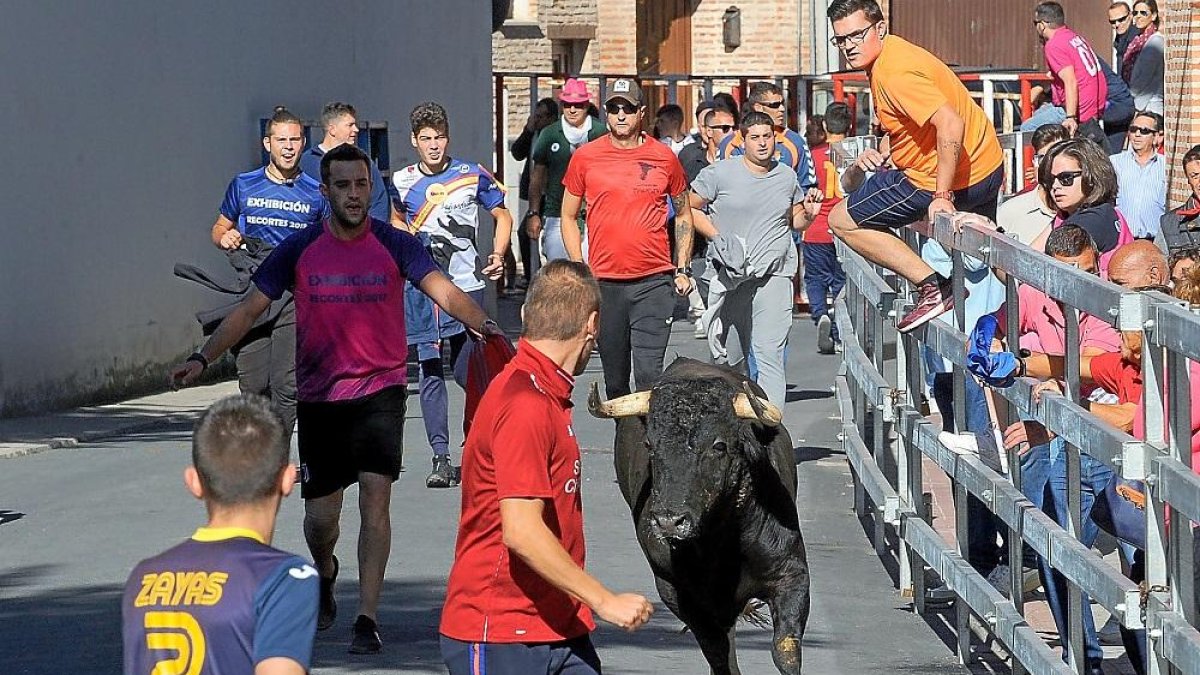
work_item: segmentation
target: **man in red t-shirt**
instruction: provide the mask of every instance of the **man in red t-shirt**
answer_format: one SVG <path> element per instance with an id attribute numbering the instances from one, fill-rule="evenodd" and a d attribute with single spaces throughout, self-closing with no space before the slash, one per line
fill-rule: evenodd
<path id="1" fill-rule="evenodd" d="M 581 492 L 581 457 L 571 417 L 574 376 L 583 372 L 591 354 L 599 320 L 600 290 L 583 263 L 556 259 L 541 269 L 530 288 L 524 307 L 524 330 L 515 356 L 493 381 L 480 402 L 463 452 L 461 516 L 455 553 L 440 625 L 442 655 L 451 675 L 526 675 L 530 673 L 599 674 L 601 664 L 589 636 L 595 625 L 591 612 L 628 631 L 647 622 L 654 609 L 642 594 L 614 594 L 583 569 L 585 557 Z"/>
<path id="2" fill-rule="evenodd" d="M 843 200 L 836 162 L 830 151 L 832 145 L 845 139 L 850 127 L 852 116 L 849 106 L 842 102 L 835 102 L 827 106 L 824 116 L 818 121 L 814 118 L 812 124 L 821 128 L 812 130 L 824 135 L 824 143 L 810 143 L 819 190 L 824 193 L 819 212 L 813 220 L 803 224 L 802 246 L 804 266 L 803 276 L 811 317 L 818 329 L 818 351 L 823 354 L 834 354 L 841 346 L 836 326 L 832 320 L 827 298 L 836 298 L 845 284 L 845 273 L 838 259 L 829 222 L 829 215 L 837 204 Z"/>
<path id="3" fill-rule="evenodd" d="M 637 390 L 647 389 L 662 371 L 677 295 L 686 296 L 692 287 L 690 260 L 694 233 L 685 172 L 671 148 L 640 132 L 645 109 L 640 88 L 632 79 L 615 79 L 604 104 L 608 134 L 580 147 L 572 157 L 563 180 L 565 191 L 562 207 L 563 241 L 570 260 L 583 261 L 580 229 L 565 224 L 575 223 L 581 206 L 586 199 L 589 263 L 599 284 L 603 309 L 597 339 L 609 399 L 630 393 L 629 379 L 631 368 Z M 669 215 L 668 200 L 674 208 L 674 252 L 667 227 Z"/>

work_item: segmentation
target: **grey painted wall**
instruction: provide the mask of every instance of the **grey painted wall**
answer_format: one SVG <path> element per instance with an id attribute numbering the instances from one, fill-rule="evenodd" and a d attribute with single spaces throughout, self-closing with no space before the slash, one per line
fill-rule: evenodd
<path id="1" fill-rule="evenodd" d="M 488 163 L 492 155 L 490 3 L 483 0 L 274 0 L 187 2 L 140 0 L 5 2 L 0 27 L 0 143 L 5 161 L 0 184 L 0 417 L 162 388 L 166 365 L 191 352 L 201 338 L 192 313 L 215 304 L 211 293 L 171 275 L 176 260 L 221 270 L 225 260 L 212 245 L 208 234 L 229 179 L 259 163 L 258 120 L 283 103 L 304 118 L 315 118 L 323 102 L 339 98 L 356 104 L 363 119 L 390 121 L 393 167 L 414 159 L 407 128 L 407 113 L 420 99 L 440 100 L 451 112 L 454 154 Z"/>

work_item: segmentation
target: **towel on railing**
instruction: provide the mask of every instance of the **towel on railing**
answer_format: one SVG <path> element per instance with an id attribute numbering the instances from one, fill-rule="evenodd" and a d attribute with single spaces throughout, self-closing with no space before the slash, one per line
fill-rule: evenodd
<path id="1" fill-rule="evenodd" d="M 994 315 L 987 314 L 980 317 L 970 335 L 966 363 L 968 371 L 988 385 L 995 387 L 1008 387 L 1014 383 L 1019 367 L 1019 362 L 1016 356 L 1009 352 L 992 352 L 992 345 L 999 323 Z"/>

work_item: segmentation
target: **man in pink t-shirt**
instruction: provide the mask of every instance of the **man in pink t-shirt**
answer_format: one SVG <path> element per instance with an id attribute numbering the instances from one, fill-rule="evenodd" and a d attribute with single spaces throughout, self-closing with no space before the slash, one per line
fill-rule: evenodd
<path id="1" fill-rule="evenodd" d="M 1041 2 L 1035 9 L 1034 26 L 1044 46 L 1044 56 L 1052 78 L 1052 100 L 1054 105 L 1063 107 L 1067 116 L 1063 124 L 1073 136 L 1081 125 L 1092 123 L 1098 125 L 1107 100 L 1107 83 L 1094 50 L 1087 40 L 1066 26 L 1065 15 L 1062 5 L 1057 2 Z"/>

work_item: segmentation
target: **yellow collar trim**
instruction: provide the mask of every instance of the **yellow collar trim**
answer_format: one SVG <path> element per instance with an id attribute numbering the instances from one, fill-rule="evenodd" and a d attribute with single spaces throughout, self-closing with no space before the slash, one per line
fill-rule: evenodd
<path id="1" fill-rule="evenodd" d="M 213 542 L 226 540 L 236 538 L 249 538 L 260 543 L 266 543 L 263 537 L 256 531 L 246 528 L 233 527 L 217 528 L 201 527 L 193 534 L 192 539 L 201 542 Z"/>

